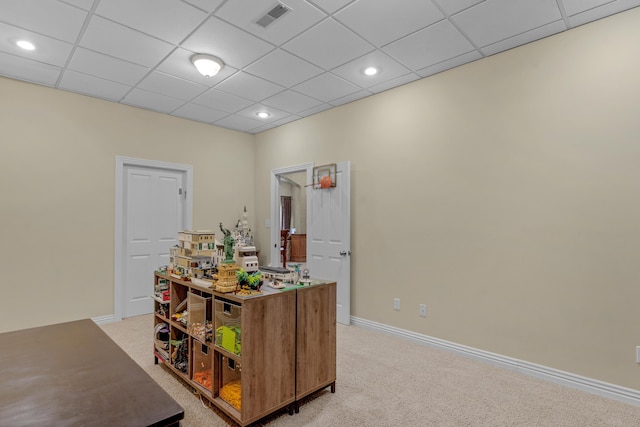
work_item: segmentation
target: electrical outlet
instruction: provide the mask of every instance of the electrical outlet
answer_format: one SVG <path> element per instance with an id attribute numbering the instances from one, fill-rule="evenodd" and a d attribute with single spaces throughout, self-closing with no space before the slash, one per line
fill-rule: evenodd
<path id="1" fill-rule="evenodd" d="M 636 361 L 639 365 L 640 363 L 640 346 L 637 346 L 636 349 Z"/>
<path id="2" fill-rule="evenodd" d="M 419 307 L 419 315 L 423 317 L 427 317 L 426 316 L 427 309 L 425 304 L 420 304 Z"/>
<path id="3" fill-rule="evenodd" d="M 394 309 L 396 310 L 400 310 L 400 299 L 398 298 L 394 298 L 393 303 Z"/>

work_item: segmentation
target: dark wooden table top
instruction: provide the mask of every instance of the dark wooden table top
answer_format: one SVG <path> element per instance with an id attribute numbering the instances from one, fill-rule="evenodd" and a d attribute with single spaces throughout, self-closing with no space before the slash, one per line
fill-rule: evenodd
<path id="1" fill-rule="evenodd" d="M 184 410 L 138 365 L 92 321 L 82 320 L 4 333 L 0 334 L 0 426 L 164 426 L 177 425 L 184 416 Z"/>

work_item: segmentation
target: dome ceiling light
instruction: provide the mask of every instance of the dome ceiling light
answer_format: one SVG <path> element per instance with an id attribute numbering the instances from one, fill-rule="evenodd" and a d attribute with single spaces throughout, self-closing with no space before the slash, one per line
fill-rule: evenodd
<path id="1" fill-rule="evenodd" d="M 196 68 L 203 76 L 208 78 L 216 75 L 224 66 L 224 62 L 220 59 L 214 56 L 205 54 L 197 54 L 191 57 L 191 61 Z"/>

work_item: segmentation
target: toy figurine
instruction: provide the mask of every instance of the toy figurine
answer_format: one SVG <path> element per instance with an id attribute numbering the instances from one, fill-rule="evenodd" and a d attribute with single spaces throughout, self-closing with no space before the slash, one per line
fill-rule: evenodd
<path id="1" fill-rule="evenodd" d="M 224 246 L 225 260 L 222 262 L 229 264 L 234 263 L 234 243 L 235 243 L 234 239 L 231 235 L 231 232 L 227 229 L 223 228 L 221 221 L 219 225 L 221 231 L 224 233 Z"/>

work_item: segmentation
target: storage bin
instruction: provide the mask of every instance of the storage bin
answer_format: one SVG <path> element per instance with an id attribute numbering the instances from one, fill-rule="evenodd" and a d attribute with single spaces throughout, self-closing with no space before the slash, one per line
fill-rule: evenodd
<path id="1" fill-rule="evenodd" d="M 237 355 L 241 355 L 241 306 L 232 302 L 226 300 L 215 298 L 215 345 Z"/>
<path id="2" fill-rule="evenodd" d="M 154 346 L 157 354 L 159 354 L 163 360 L 168 361 L 169 359 L 169 352 L 170 332 L 168 324 L 160 322 L 156 324 L 154 330 Z"/>
<path id="3" fill-rule="evenodd" d="M 171 359 L 171 364 L 178 370 L 185 374 L 189 372 L 189 336 L 171 327 L 170 353 Z"/>
<path id="4" fill-rule="evenodd" d="M 220 387 L 219 392 L 219 397 L 239 411 L 241 411 L 241 402 L 242 398 L 241 387 L 241 368 L 240 363 L 219 353 L 216 353 L 217 363 L 218 363 L 219 383 Z"/>
<path id="5" fill-rule="evenodd" d="M 188 317 L 187 327 L 190 334 L 195 338 L 203 343 L 211 342 L 212 338 L 212 322 L 211 297 L 202 296 L 189 292 L 187 305 L 189 314 Z"/>
<path id="6" fill-rule="evenodd" d="M 196 340 L 192 340 L 193 373 L 192 380 L 200 385 L 204 388 L 210 391 L 212 390 L 213 378 L 212 360 L 213 354 L 213 350 L 206 345 Z"/>

